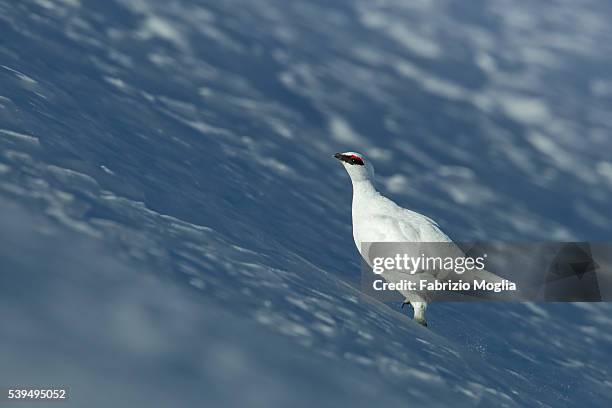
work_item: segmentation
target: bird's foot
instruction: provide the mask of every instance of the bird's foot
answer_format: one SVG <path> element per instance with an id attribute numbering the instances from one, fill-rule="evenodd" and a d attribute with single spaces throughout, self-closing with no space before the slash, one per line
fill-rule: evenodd
<path id="1" fill-rule="evenodd" d="M 406 300 L 402 303 L 401 308 L 402 310 L 406 304 L 407 305 L 412 309 L 414 309 L 412 304 L 407 300 Z"/>
<path id="2" fill-rule="evenodd" d="M 425 327 L 429 326 L 427 325 L 427 321 L 423 318 L 416 318 L 415 316 L 414 320 L 418 323 Z"/>

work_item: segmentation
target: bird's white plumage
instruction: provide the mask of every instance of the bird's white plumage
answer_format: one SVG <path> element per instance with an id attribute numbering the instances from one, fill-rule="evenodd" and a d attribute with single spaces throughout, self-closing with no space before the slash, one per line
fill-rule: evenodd
<path id="1" fill-rule="evenodd" d="M 388 242 L 401 242 L 422 243 L 441 242 L 452 243 L 451 239 L 440 229 L 437 223 L 428 217 L 413 211 L 400 207 L 391 200 L 381 195 L 374 186 L 374 170 L 372 165 L 363 154 L 352 152 L 345 152 L 336 154 L 351 178 L 353 189 L 352 212 L 353 237 L 358 250 L 364 259 L 369 262 L 367 243 Z M 424 315 L 428 298 L 426 293 L 419 294 L 414 292 L 402 293 L 414 309 L 414 318 L 420 323 L 426 325 Z M 402 278 L 401 274 L 390 272 L 382 276 L 389 282 L 397 282 Z M 502 279 L 486 271 L 480 271 L 480 278 L 495 282 Z M 346 157 L 357 157 L 363 161 L 364 165 L 352 164 Z M 453 244 L 451 244 L 456 254 L 461 257 L 464 253 Z M 457 277 L 449 276 L 444 276 L 452 279 Z"/>

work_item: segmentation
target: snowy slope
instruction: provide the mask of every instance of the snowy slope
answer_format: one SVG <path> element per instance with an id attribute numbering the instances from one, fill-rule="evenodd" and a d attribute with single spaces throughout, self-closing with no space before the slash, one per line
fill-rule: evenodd
<path id="1" fill-rule="evenodd" d="M 431 216 L 455 239 L 558 240 L 609 240 L 611 233 L 612 168 L 609 112 L 612 107 L 612 31 L 606 19 L 612 8 L 606 1 L 476 2 L 373 0 L 328 2 L 267 0 L 183 1 L 1 0 L 0 5 L 0 317 L 0 386 L 57 384 L 71 387 L 70 406 L 367 406 L 585 406 L 604 406 L 611 400 L 612 308 L 609 304 L 437 304 L 428 309 L 430 329 L 419 327 L 395 306 L 361 299 L 358 289 L 360 268 L 350 229 L 350 182 L 331 154 L 345 150 L 361 150 L 374 160 L 383 190 L 401 204 Z"/>

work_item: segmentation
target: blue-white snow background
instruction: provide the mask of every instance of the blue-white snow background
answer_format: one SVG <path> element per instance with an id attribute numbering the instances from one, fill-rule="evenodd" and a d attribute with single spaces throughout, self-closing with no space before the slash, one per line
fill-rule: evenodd
<path id="1" fill-rule="evenodd" d="M 401 204 L 434 217 L 454 239 L 552 240 L 611 239 L 612 152 L 612 5 L 605 1 L 407 1 L 399 0 L 313 1 L 255 0 L 191 1 L 1 0 L 0 15 L 0 385 L 69 385 L 74 406 L 224 406 L 257 407 L 367 406 L 602 406 L 611 400 L 612 308 L 607 304 L 434 304 L 428 311 L 430 329 L 420 327 L 394 305 L 362 302 L 357 289 L 360 267 L 350 230 L 350 182 L 332 154 L 346 149 L 364 151 L 374 162 L 384 191 Z"/>

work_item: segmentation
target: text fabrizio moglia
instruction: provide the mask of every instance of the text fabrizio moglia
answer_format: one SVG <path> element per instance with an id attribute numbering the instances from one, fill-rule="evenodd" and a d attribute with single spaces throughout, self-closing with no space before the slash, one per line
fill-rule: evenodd
<path id="1" fill-rule="evenodd" d="M 471 282 L 444 280 L 433 280 L 423 279 L 416 281 L 406 280 L 402 280 L 398 282 L 387 282 L 380 279 L 373 281 L 373 288 L 377 291 L 383 291 L 387 290 L 392 291 L 425 291 L 429 292 L 436 291 L 470 291 L 477 290 L 498 292 L 505 291 L 516 291 L 516 283 L 504 279 L 500 282 L 490 282 L 480 279 L 475 279 Z"/>

